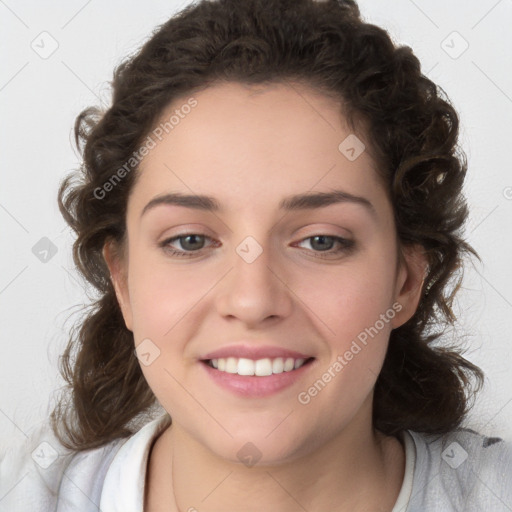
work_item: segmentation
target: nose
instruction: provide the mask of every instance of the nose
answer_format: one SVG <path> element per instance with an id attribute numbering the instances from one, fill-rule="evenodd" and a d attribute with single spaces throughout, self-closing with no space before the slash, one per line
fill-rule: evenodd
<path id="1" fill-rule="evenodd" d="M 232 260 L 233 264 L 218 286 L 216 301 L 217 312 L 224 318 L 237 319 L 245 324 L 247 328 L 253 328 L 265 322 L 277 322 L 278 317 L 282 319 L 290 315 L 293 305 L 293 294 L 286 282 L 286 276 L 276 259 L 272 260 L 270 249 L 265 249 L 258 255 L 260 245 L 254 242 L 240 245 Z"/>

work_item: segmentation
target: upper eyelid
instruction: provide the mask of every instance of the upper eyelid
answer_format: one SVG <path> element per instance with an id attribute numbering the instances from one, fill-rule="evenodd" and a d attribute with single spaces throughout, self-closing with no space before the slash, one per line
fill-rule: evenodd
<path id="1" fill-rule="evenodd" d="M 198 231 L 187 231 L 189 232 L 180 233 L 168 237 L 164 237 L 163 241 L 168 241 L 173 240 L 192 235 L 196 235 L 205 237 L 213 240 L 213 237 L 205 233 Z M 341 238 L 347 238 L 346 236 L 330 233 L 326 229 L 325 231 L 319 230 L 309 235 L 302 235 L 301 240 L 304 239 L 316 236 L 325 236 Z"/>
<path id="2" fill-rule="evenodd" d="M 338 229 L 342 229 L 348 233 L 346 234 L 337 234 L 332 232 L 337 228 L 333 226 L 329 227 L 323 227 L 315 228 L 311 235 L 296 235 L 298 236 L 302 236 L 301 240 L 313 236 L 318 236 L 320 235 L 336 237 L 347 239 L 354 236 L 352 230 L 345 227 L 341 228 L 338 225 Z M 207 233 L 208 229 L 201 227 L 183 226 L 184 231 L 178 233 L 164 238 L 166 240 L 174 239 L 187 236 L 188 235 L 198 235 L 207 237 L 214 240 L 214 237 Z M 293 231 L 301 232 L 305 229 L 310 230 L 312 226 L 306 226 Z M 271 232 L 277 232 L 275 226 L 271 230 Z"/>

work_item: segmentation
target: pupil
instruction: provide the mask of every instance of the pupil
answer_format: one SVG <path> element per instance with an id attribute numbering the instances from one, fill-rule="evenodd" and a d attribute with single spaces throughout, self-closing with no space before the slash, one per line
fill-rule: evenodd
<path id="1" fill-rule="evenodd" d="M 197 250 L 197 247 L 194 247 L 194 239 L 199 238 L 201 237 L 198 235 L 186 235 L 188 236 L 184 237 L 185 242 L 184 247 L 186 248 L 187 244 L 188 245 L 190 244 L 185 240 L 190 239 L 192 239 L 192 247 L 188 247 L 192 249 L 196 248 Z"/>
<path id="2" fill-rule="evenodd" d="M 316 236 L 314 237 L 313 238 L 313 244 L 311 245 L 315 245 L 315 241 L 319 239 L 322 243 L 323 242 L 327 239 L 331 239 L 332 240 L 332 237 L 324 236 Z M 324 244 L 323 248 L 321 244 L 319 248 L 322 249 L 322 247 L 325 251 L 325 246 Z M 330 247 L 327 248 L 327 249 L 328 250 Z M 331 243 L 332 246 L 332 241 Z"/>

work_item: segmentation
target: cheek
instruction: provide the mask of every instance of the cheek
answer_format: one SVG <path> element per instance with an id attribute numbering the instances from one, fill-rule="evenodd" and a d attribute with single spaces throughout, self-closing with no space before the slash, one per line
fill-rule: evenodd
<path id="1" fill-rule="evenodd" d="M 129 278 L 129 290 L 133 316 L 133 328 L 136 341 L 142 338 L 148 337 L 160 340 L 170 336 L 178 322 L 192 310 L 194 305 L 206 292 L 209 286 L 205 281 L 200 279 L 198 273 L 179 265 L 170 265 L 160 256 L 155 257 L 155 251 L 141 250 L 134 249 L 130 255 Z"/>
<path id="2" fill-rule="evenodd" d="M 384 260 L 381 250 L 375 250 L 367 252 L 362 256 L 344 264 L 315 272 L 305 272 L 297 276 L 295 289 L 296 293 L 308 307 L 311 313 L 311 318 L 316 318 L 315 324 L 322 325 L 322 333 L 340 349 L 366 329 L 373 327 L 376 321 L 385 338 L 391 328 L 387 321 L 383 327 L 379 320 L 383 314 L 394 318 L 394 312 L 392 308 L 394 287 L 394 268 L 395 262 L 392 257 Z"/>
<path id="3" fill-rule="evenodd" d="M 321 329 L 328 356 L 323 360 L 302 390 L 297 400 L 312 417 L 323 414 L 327 407 L 334 426 L 341 424 L 354 415 L 371 393 L 381 369 L 386 353 L 393 320 L 397 310 L 393 307 L 393 293 L 394 259 L 383 263 L 382 258 L 371 257 L 351 267 L 350 271 L 319 277 L 316 281 L 316 292 L 310 295 L 308 303 L 322 305 L 315 311 L 322 321 L 315 324 Z"/>

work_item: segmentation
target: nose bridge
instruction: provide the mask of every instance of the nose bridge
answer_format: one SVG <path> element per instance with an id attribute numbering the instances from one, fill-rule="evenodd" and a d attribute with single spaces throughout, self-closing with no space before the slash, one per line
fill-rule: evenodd
<path id="1" fill-rule="evenodd" d="M 219 313 L 224 316 L 234 316 L 245 322 L 253 323 L 261 321 L 270 316 L 284 316 L 289 313 L 291 306 L 291 300 L 284 282 L 284 276 L 279 276 L 282 272 L 281 258 L 277 255 L 273 258 L 272 242 L 271 238 L 262 234 L 259 229 L 261 243 L 255 236 L 248 235 L 234 248 L 235 252 L 232 259 L 232 268 L 226 277 L 217 299 Z"/>

